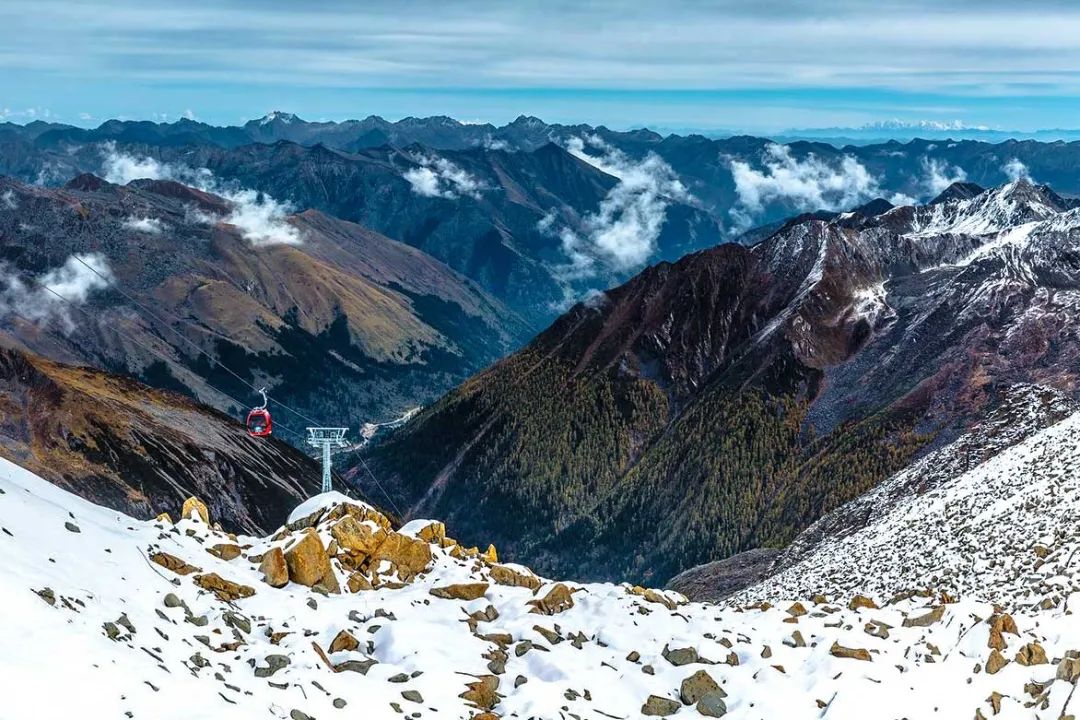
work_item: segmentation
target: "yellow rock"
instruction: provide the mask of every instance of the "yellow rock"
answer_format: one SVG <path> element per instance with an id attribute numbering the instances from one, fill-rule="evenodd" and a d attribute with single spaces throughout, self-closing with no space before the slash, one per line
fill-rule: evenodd
<path id="1" fill-rule="evenodd" d="M 347 587 L 349 592 L 353 593 L 371 590 L 374 588 L 371 583 L 361 572 L 357 571 L 351 574 L 347 581 Z"/>
<path id="2" fill-rule="evenodd" d="M 154 519 L 158 522 L 162 522 L 172 524 L 173 522 L 168 512 L 163 512 Z"/>
<path id="3" fill-rule="evenodd" d="M 333 653 L 341 651 L 351 651 L 356 650 L 359 646 L 359 642 L 348 630 L 341 630 L 334 639 L 330 645 L 329 652 Z"/>
<path id="4" fill-rule="evenodd" d="M 1048 659 L 1044 649 L 1036 642 L 1032 642 L 1022 647 L 1016 656 L 1015 661 L 1022 666 L 1027 666 L 1048 664 Z"/>
<path id="5" fill-rule="evenodd" d="M 259 570 L 262 572 L 264 582 L 275 588 L 281 588 L 288 584 L 289 580 L 288 568 L 284 554 L 280 547 L 273 547 L 263 555 Z"/>
<path id="6" fill-rule="evenodd" d="M 224 579 L 215 573 L 211 573 L 203 575 L 196 575 L 193 579 L 198 586 L 213 592 L 221 601 L 232 601 L 237 599 L 249 597 L 255 594 L 255 590 L 250 587 Z"/>
<path id="7" fill-rule="evenodd" d="M 157 552 L 150 556 L 150 559 L 157 564 L 179 575 L 187 575 L 194 572 L 198 572 L 200 568 L 189 564 L 177 557 L 163 552 Z"/>
<path id="8" fill-rule="evenodd" d="M 485 675 L 479 677 L 477 681 L 467 684 L 467 690 L 459 696 L 479 709 L 490 710 L 497 704 L 501 698 L 497 692 L 500 683 L 498 677 L 494 675 Z"/>
<path id="9" fill-rule="evenodd" d="M 479 557 L 490 564 L 498 563 L 498 557 L 496 549 L 493 544 L 489 544 L 488 549 L 483 553 Z"/>
<path id="10" fill-rule="evenodd" d="M 836 657 L 868 661 L 872 660 L 870 653 L 866 649 L 858 648 L 848 648 L 840 645 L 835 641 L 830 649 L 830 654 Z"/>
<path id="11" fill-rule="evenodd" d="M 219 543 L 207 549 L 207 552 L 223 560 L 230 561 L 241 555 L 241 549 L 238 545 L 225 543 Z"/>
<path id="12" fill-rule="evenodd" d="M 210 525 L 209 513 L 207 506 L 201 500 L 194 496 L 191 496 L 183 503 L 181 515 L 182 518 L 191 518 L 194 511 L 198 516 L 205 524 Z"/>
<path id="13" fill-rule="evenodd" d="M 318 534 L 313 529 L 308 528 L 301 534 L 300 538 L 286 547 L 284 553 L 290 580 L 306 586 L 312 587 L 325 580 L 336 584 L 328 555 Z"/>
<path id="14" fill-rule="evenodd" d="M 531 612 L 540 614 L 551 615 L 559 613 L 573 607 L 574 603 L 571 592 L 565 584 L 561 583 L 557 583 L 543 598 L 527 602 L 533 608 Z"/>
<path id="15" fill-rule="evenodd" d="M 372 567 L 376 567 L 383 560 L 389 561 L 397 571 L 400 578 L 407 581 L 412 579 L 417 574 L 426 570 L 432 561 L 432 557 L 430 545 L 422 540 L 405 536 L 395 532 L 390 532 L 372 555 Z"/>
<path id="16" fill-rule="evenodd" d="M 417 537 L 427 542 L 441 546 L 442 542 L 446 537 L 445 525 L 439 521 L 432 521 L 427 525 L 416 533 Z"/>
<path id="17" fill-rule="evenodd" d="M 999 650 L 993 649 L 986 663 L 985 669 L 988 674 L 995 674 L 1007 665 L 1009 661 L 1003 656 Z"/>
<path id="18" fill-rule="evenodd" d="M 851 600 L 848 606 L 850 610 L 856 610 L 861 608 L 872 609 L 878 609 L 878 605 L 874 601 L 867 597 L 862 595 L 855 595 Z"/>
<path id="19" fill-rule="evenodd" d="M 488 583 L 482 582 L 476 582 L 474 583 L 464 583 L 432 588 L 430 590 L 430 594 L 439 598 L 471 601 L 483 597 L 489 587 Z"/>
<path id="20" fill-rule="evenodd" d="M 794 602 L 787 610 L 788 614 L 793 617 L 798 617 L 803 616 L 807 614 L 807 610 L 803 604 L 799 602 Z"/>
<path id="21" fill-rule="evenodd" d="M 519 571 L 504 565 L 493 565 L 490 569 L 489 574 L 492 581 L 500 585 L 516 587 L 525 587 L 534 591 L 541 587 L 542 581 L 536 576 L 532 574 Z"/>
<path id="22" fill-rule="evenodd" d="M 386 538 L 387 532 L 379 526 L 375 529 L 365 522 L 356 520 L 353 516 L 347 515 L 331 527 L 331 534 L 341 550 L 349 555 L 354 567 L 357 566 L 373 554 Z"/>

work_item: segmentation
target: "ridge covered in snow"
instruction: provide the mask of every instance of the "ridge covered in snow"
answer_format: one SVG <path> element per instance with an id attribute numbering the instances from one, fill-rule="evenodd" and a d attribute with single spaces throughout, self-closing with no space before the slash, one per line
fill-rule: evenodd
<path id="1" fill-rule="evenodd" d="M 268 538 L 233 537 L 209 525 L 200 502 L 188 501 L 183 518 L 140 522 L 77 498 L 6 461 L 0 461 L 0 674 L 5 680 L 0 716 L 24 718 L 111 717 L 152 718 L 399 718 L 631 718 L 657 716 L 755 718 L 979 717 L 1056 718 L 1067 711 L 1080 661 L 1073 659 L 1078 628 L 1064 595 L 1058 603 L 1006 616 L 981 597 L 958 598 L 916 588 L 895 598 L 838 593 L 781 598 L 740 608 L 688 603 L 679 595 L 614 584 L 556 583 L 498 561 L 494 549 L 461 548 L 437 522 L 422 521 L 396 531 L 377 510 L 338 495 L 318 496 L 297 509 L 287 525 Z M 1010 467 L 1025 468 L 1047 443 L 1077 430 L 1078 416 L 1010 456 Z M 1037 528 L 1028 533 L 1048 549 L 1045 565 L 1063 564 L 1060 533 Z M 1074 481 L 1064 478 L 1044 500 L 1072 497 Z M 1023 500 L 1036 502 L 1049 485 L 1037 485 Z"/>

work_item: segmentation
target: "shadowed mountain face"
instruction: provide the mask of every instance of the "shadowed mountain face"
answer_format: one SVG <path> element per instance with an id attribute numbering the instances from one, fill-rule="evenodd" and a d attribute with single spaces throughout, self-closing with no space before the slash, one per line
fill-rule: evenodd
<path id="1" fill-rule="evenodd" d="M 1072 332 L 1080 303 L 1080 280 L 1074 259 L 1080 246 L 1080 210 L 1045 187 L 1020 181 L 987 192 L 959 186 L 924 207 L 872 208 L 831 218 L 799 217 L 753 248 L 730 244 L 649 269 L 593 302 L 573 308 L 526 348 L 465 383 L 368 454 L 414 516 L 448 517 L 464 536 L 492 537 L 513 557 L 526 557 L 546 568 L 585 577 L 664 580 L 684 568 L 749 548 L 784 545 L 804 526 L 906 465 L 919 450 L 943 442 L 994 407 L 1004 386 L 1028 381 L 1075 393 L 1079 343 Z"/>
<path id="2" fill-rule="evenodd" d="M 225 199 L 172 181 L 141 180 L 120 187 L 91 176 L 81 176 L 62 189 L 46 189 L 0 179 L 0 253 L 5 264 L 4 327 L 15 343 L 56 360 L 78 362 L 129 374 L 157 386 L 184 391 L 236 416 L 257 401 L 249 385 L 267 387 L 273 395 L 321 423 L 351 425 L 390 418 L 434 396 L 514 348 L 530 331 L 515 313 L 471 281 L 425 253 L 357 225 L 312 210 L 292 216 L 250 197 Z M 40 283 L 60 289 L 65 296 L 78 296 L 78 289 L 65 283 L 103 280 L 75 261 L 75 257 L 99 260 L 112 282 L 69 305 L 43 292 Z M 294 443 L 308 421 L 285 411 L 279 414 L 280 430 Z"/>
<path id="3" fill-rule="evenodd" d="M 173 513 L 192 494 L 206 500 L 214 517 L 228 530 L 269 532 L 280 526 L 296 504 L 319 490 L 320 472 L 316 463 L 291 446 L 273 438 L 251 438 L 240 423 L 175 393 L 153 390 L 133 380 L 82 367 L 64 365 L 12 349 L 0 348 L 0 455 L 93 502 L 146 520 L 164 511 Z"/>

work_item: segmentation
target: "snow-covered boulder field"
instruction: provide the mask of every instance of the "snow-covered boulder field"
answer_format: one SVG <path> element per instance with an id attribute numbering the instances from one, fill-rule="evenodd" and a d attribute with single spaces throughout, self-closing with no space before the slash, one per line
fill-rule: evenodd
<path id="1" fill-rule="evenodd" d="M 1075 713 L 1070 703 L 1080 668 L 1080 622 L 1065 596 L 1056 604 L 1009 614 L 991 604 L 992 585 L 976 599 L 950 597 L 926 586 L 891 597 L 836 593 L 815 597 L 760 597 L 739 606 L 692 605 L 676 594 L 623 585 L 552 582 L 516 565 L 500 564 L 493 547 L 483 551 L 454 543 L 439 522 L 415 521 L 397 529 L 376 509 L 334 493 L 313 498 L 295 510 L 286 526 L 267 538 L 234 536 L 216 529 L 202 504 L 192 499 L 171 518 L 142 522 L 84 501 L 5 461 L 0 461 L 0 719 L 125 718 L 164 719 L 317 718 L 559 718 L 717 717 L 797 720 L 805 718 L 1057 718 Z M 1030 528 L 1033 543 L 1055 535 L 1050 528 Z M 1074 492 L 1071 485 L 1054 489 L 1054 498 Z M 1060 558 L 1059 572 L 1072 573 L 1072 565 Z"/>

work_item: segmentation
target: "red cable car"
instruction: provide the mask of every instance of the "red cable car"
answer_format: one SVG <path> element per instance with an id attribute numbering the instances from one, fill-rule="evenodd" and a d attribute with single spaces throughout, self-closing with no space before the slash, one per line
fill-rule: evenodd
<path id="1" fill-rule="evenodd" d="M 272 420 L 270 412 L 267 409 L 267 400 L 265 389 L 259 391 L 263 398 L 263 403 L 261 406 L 251 409 L 247 417 L 246 423 L 249 434 L 255 437 L 266 437 L 272 435 Z"/>

